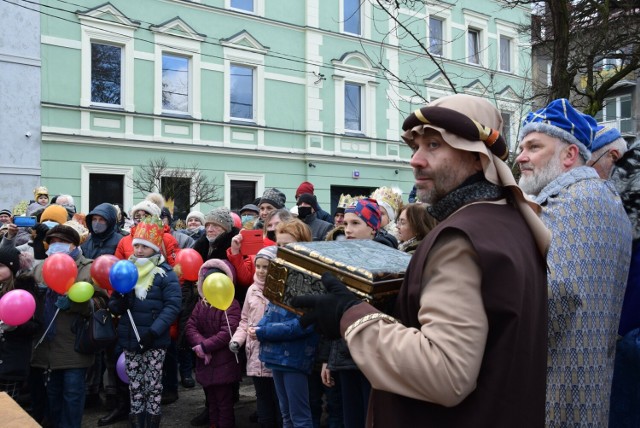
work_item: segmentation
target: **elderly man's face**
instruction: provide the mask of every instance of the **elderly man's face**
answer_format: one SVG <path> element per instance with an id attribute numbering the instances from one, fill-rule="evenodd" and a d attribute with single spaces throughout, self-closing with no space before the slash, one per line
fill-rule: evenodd
<path id="1" fill-rule="evenodd" d="M 0 214 L 0 223 L 4 224 L 8 224 L 11 223 L 11 216 L 10 216 L 6 214 Z"/>
<path id="2" fill-rule="evenodd" d="M 521 176 L 518 183 L 524 192 L 530 195 L 538 195 L 543 188 L 565 171 L 562 162 L 562 158 L 564 150 L 568 145 L 557 138 L 538 132 L 531 132 L 521 142 L 518 147 L 519 153 L 516 159 L 521 172 Z"/>
<path id="3" fill-rule="evenodd" d="M 433 204 L 437 202 L 465 181 L 468 177 L 482 170 L 480 161 L 474 153 L 455 149 L 446 143 L 438 131 L 427 128 L 422 135 L 417 134 L 411 145 L 414 153 L 409 164 L 413 167 L 418 198 L 423 202 Z"/>

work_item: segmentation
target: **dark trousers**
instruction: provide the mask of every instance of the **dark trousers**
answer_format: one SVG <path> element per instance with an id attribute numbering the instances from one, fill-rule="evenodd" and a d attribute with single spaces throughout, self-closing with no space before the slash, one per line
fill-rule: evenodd
<path id="1" fill-rule="evenodd" d="M 193 376 L 194 357 L 194 353 L 192 349 L 188 347 L 184 346 L 178 346 L 178 353 L 177 357 L 178 361 L 179 371 L 181 379 L 190 378 Z"/>
<path id="2" fill-rule="evenodd" d="M 44 380 L 45 370 L 41 368 L 31 367 L 30 370 L 28 380 L 32 408 L 31 413 L 32 418 L 37 422 L 41 424 L 48 415 L 48 403 L 47 392 Z"/>
<path id="3" fill-rule="evenodd" d="M 47 385 L 47 391 L 50 419 L 50 421 L 53 427 L 76 428 L 80 428 L 84 409 L 85 395 L 85 379 L 87 368 L 75 368 L 71 369 L 54 370 L 50 372 Z"/>
<path id="4" fill-rule="evenodd" d="M 163 367 L 162 376 L 162 380 L 163 390 L 174 392 L 178 390 L 178 351 L 176 342 L 172 339 L 169 346 L 166 350 L 166 354 Z"/>
<path id="5" fill-rule="evenodd" d="M 261 377 L 253 376 L 252 378 L 256 394 L 256 398 L 258 421 L 261 427 L 272 427 L 281 426 L 281 419 L 277 395 L 272 377 Z"/>
<path id="6" fill-rule="evenodd" d="M 313 371 L 309 377 L 309 398 L 312 414 L 314 428 L 320 428 L 323 410 L 323 395 L 325 395 L 327 416 L 327 424 L 328 428 L 343 428 L 343 420 L 342 401 L 339 377 L 334 377 L 335 385 L 332 387 L 328 387 L 323 384 L 321 378 L 319 371 Z"/>
<path id="7" fill-rule="evenodd" d="M 225 385 L 213 385 L 205 387 L 208 405 L 209 415 L 209 419 L 211 426 L 215 426 L 217 428 L 234 428 L 235 424 L 233 390 L 233 384 L 227 384 Z"/>
<path id="8" fill-rule="evenodd" d="M 345 428 L 361 428 L 365 426 L 371 385 L 361 371 L 357 370 L 340 370 L 335 372 L 339 380 L 341 387 L 343 409 L 344 425 Z"/>

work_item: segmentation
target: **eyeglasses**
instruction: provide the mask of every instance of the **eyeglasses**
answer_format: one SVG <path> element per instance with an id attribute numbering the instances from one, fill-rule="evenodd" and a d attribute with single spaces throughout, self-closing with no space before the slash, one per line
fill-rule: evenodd
<path id="1" fill-rule="evenodd" d="M 609 153 L 609 151 L 604 151 L 595 161 L 590 164 L 587 164 L 587 166 L 593 167 L 600 159 Z"/>

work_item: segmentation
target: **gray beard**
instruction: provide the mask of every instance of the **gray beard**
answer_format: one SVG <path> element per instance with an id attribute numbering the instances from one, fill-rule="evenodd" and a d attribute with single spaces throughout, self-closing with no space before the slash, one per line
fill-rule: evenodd
<path id="1" fill-rule="evenodd" d="M 537 196 L 545 187 L 559 176 L 564 173 L 564 171 L 559 154 L 555 154 L 546 166 L 533 170 L 533 174 L 525 176 L 522 174 L 518 182 L 519 187 L 527 194 Z"/>

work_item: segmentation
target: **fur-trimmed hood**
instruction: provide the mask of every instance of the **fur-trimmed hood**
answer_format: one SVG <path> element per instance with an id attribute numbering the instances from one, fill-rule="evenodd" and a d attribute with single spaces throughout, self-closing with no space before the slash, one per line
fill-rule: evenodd
<path id="1" fill-rule="evenodd" d="M 632 226 L 633 238 L 636 242 L 640 237 L 640 140 L 638 140 L 630 146 L 628 151 L 617 161 L 612 172 L 611 179 L 622 200 L 623 204 Z"/>

